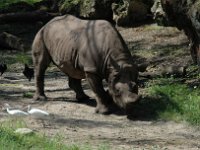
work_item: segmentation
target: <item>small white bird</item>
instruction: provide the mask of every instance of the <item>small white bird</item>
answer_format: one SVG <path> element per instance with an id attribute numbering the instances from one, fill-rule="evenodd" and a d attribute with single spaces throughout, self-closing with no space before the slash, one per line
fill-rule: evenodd
<path id="1" fill-rule="evenodd" d="M 43 127 L 46 127 L 46 124 L 44 120 L 49 118 L 48 115 L 49 117 L 49 113 L 40 109 L 36 108 L 31 108 L 30 104 L 29 106 L 28 104 L 28 111 L 27 109 L 28 114 L 29 114 L 37 119 L 39 119 L 40 120 Z"/>
<path id="2" fill-rule="evenodd" d="M 36 117 L 42 117 L 50 115 L 49 114 L 49 113 L 40 109 L 35 108 L 31 108 L 31 107 L 32 106 L 28 105 L 28 112 L 27 110 L 28 114 L 30 114 Z"/>
<path id="3" fill-rule="evenodd" d="M 9 109 L 11 108 L 9 104 L 7 104 L 7 103 L 3 105 L 5 106 L 7 113 L 8 111 L 8 114 L 15 116 L 27 116 L 28 114 L 28 113 L 18 109 Z"/>

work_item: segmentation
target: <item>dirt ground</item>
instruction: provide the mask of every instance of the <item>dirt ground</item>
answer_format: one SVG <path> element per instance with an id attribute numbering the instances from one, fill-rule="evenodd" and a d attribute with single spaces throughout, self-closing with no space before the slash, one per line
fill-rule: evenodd
<path id="1" fill-rule="evenodd" d="M 15 107 L 22 108 L 30 104 L 34 107 L 42 109 L 52 114 L 50 116 L 42 119 L 34 118 L 30 116 L 24 118 L 27 127 L 43 134 L 49 137 L 61 136 L 63 142 L 67 144 L 90 145 L 94 149 L 101 145 L 106 145 L 112 150 L 119 150 L 166 149 L 173 150 L 180 149 L 195 150 L 200 149 L 200 133 L 197 128 L 191 126 L 186 123 L 177 123 L 170 121 L 155 120 L 150 118 L 144 118 L 129 120 L 127 116 L 122 114 L 120 115 L 113 114 L 108 116 L 96 114 L 94 113 L 95 105 L 94 96 L 92 92 L 89 88 L 86 81 L 83 79 L 83 86 L 86 93 L 92 98 L 85 103 L 78 103 L 75 99 L 75 93 L 69 89 L 67 77 L 52 66 L 47 70 L 45 80 L 45 88 L 46 94 L 49 99 L 48 101 L 33 101 L 32 98 L 28 98 L 27 93 L 35 93 L 34 81 L 29 82 L 22 74 L 23 66 L 18 65 L 16 64 L 17 67 L 12 71 L 5 72 L 1 78 L 0 76 L 0 109 L 5 102 Z M 172 64 L 177 64 L 182 66 L 190 64 L 192 63 L 189 52 L 187 48 L 188 43 L 187 39 L 183 33 L 174 28 L 168 28 L 158 27 L 154 24 L 146 26 L 133 28 L 119 28 L 120 32 L 126 41 L 133 54 L 136 55 L 136 61 L 139 63 L 148 62 L 148 72 L 154 72 L 155 70 L 159 70 L 160 66 Z M 4 120 L 9 117 L 6 112 L 2 110 L 0 114 L 0 121 Z M 140 87 L 140 94 L 143 94 L 144 87 Z"/>

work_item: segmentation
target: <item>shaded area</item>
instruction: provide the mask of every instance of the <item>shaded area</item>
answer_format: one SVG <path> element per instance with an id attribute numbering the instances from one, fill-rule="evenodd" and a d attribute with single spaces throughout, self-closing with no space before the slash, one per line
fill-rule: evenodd
<path id="1" fill-rule="evenodd" d="M 154 57 L 167 56 L 168 56 L 173 53 L 176 54 L 178 52 L 182 54 L 180 55 L 184 55 L 189 54 L 189 51 L 186 50 L 188 45 L 188 42 L 186 41 L 182 41 L 179 43 L 170 43 L 170 41 L 166 41 L 164 44 L 163 41 L 155 42 L 157 41 L 149 41 L 150 43 L 148 48 L 146 48 L 146 47 L 148 40 L 142 39 L 138 41 L 128 41 L 126 42 L 129 48 L 133 54 L 138 53 L 141 51 L 146 51 L 145 53 L 149 52 L 154 53 L 155 53 Z M 159 38 L 161 38 L 160 36 Z"/>
<path id="2" fill-rule="evenodd" d="M 162 112 L 164 112 L 169 108 L 177 110 L 177 112 L 181 112 L 181 110 L 176 103 L 171 100 L 169 96 L 163 93 L 159 92 L 155 94 L 158 96 L 154 97 L 150 97 L 148 96 L 143 98 L 133 106 L 133 110 L 132 113 L 127 116 L 128 119 L 133 120 L 145 120 L 147 121 L 152 120 L 156 120 L 159 118 L 159 114 Z"/>
<path id="3" fill-rule="evenodd" d="M 52 98 L 51 100 L 51 98 L 48 100 L 57 101 L 61 101 L 73 103 L 82 104 L 93 107 L 96 107 L 96 100 L 94 99 L 89 98 L 91 99 L 84 99 L 80 101 L 79 101 L 75 99 L 71 99 L 64 97 L 58 97 L 56 98 Z"/>
<path id="4" fill-rule="evenodd" d="M 58 116 L 58 118 L 53 119 L 53 121 L 56 125 L 63 126 L 71 126 L 73 125 L 74 127 L 89 128 L 96 128 L 100 127 L 113 128 L 118 128 L 123 126 L 119 123 L 104 121 L 91 120 L 83 119 L 67 118 L 63 118 Z"/>

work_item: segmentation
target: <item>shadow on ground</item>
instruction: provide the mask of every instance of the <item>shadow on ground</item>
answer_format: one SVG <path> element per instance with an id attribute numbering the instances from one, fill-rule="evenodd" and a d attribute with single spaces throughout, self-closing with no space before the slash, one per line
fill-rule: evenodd
<path id="1" fill-rule="evenodd" d="M 131 120 L 136 120 L 147 121 L 156 120 L 159 118 L 159 114 L 166 111 L 166 109 L 170 108 L 174 110 L 177 110 L 177 112 L 181 112 L 181 111 L 178 105 L 171 100 L 169 96 L 165 94 L 160 92 L 159 94 L 158 92 L 156 97 L 150 97 L 148 96 L 143 98 L 138 102 L 136 102 L 132 109 L 133 111 L 129 114 L 128 114 L 127 118 Z"/>

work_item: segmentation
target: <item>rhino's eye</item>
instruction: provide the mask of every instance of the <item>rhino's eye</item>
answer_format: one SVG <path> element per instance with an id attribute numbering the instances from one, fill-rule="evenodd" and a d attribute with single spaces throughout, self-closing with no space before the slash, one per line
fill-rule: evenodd
<path id="1" fill-rule="evenodd" d="M 137 83 L 131 82 L 129 84 L 129 91 L 131 92 L 135 92 L 137 89 L 137 85 L 135 84 Z"/>
<path id="2" fill-rule="evenodd" d="M 115 90 L 115 95 L 118 96 L 122 95 L 121 94 L 121 91 L 118 89 Z"/>

